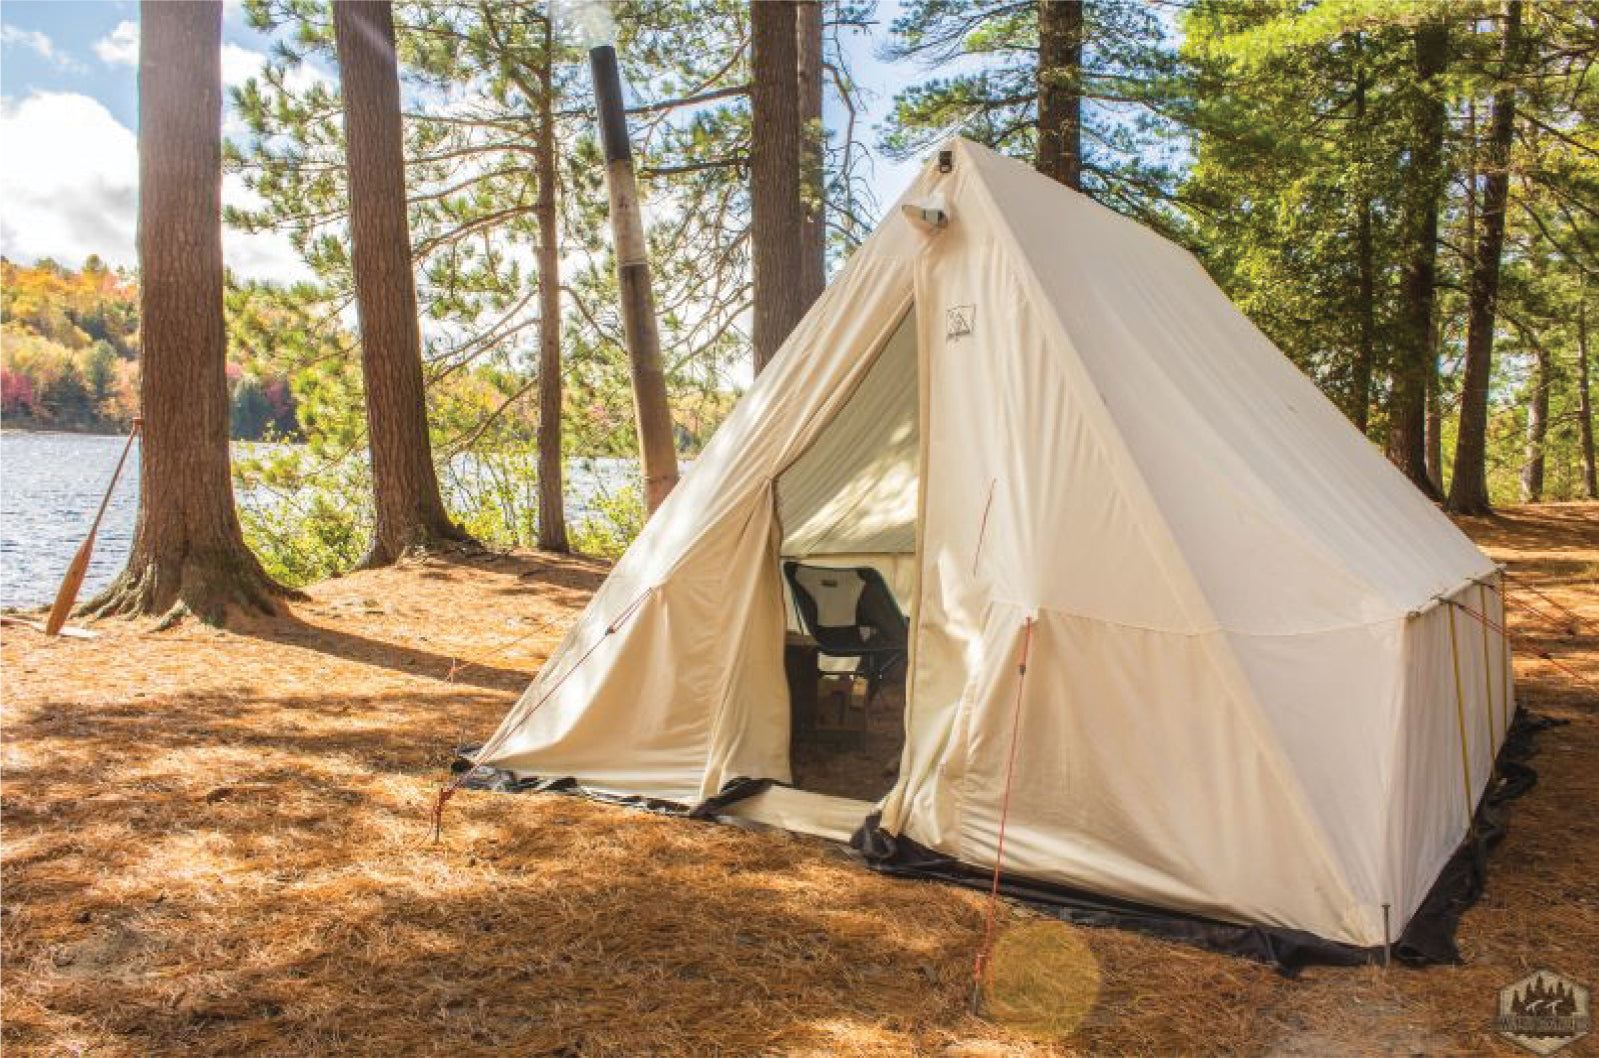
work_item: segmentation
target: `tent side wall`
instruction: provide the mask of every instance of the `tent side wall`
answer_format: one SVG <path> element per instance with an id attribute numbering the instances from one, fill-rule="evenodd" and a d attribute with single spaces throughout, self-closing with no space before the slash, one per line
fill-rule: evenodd
<path id="1" fill-rule="evenodd" d="M 1466 583 L 1406 621 L 1404 634 L 1406 665 L 1405 705 L 1392 735 L 1395 752 L 1386 843 L 1393 872 L 1389 888 L 1396 911 L 1396 932 L 1415 913 L 1444 865 L 1468 834 L 1472 816 L 1491 780 L 1494 762 L 1515 712 L 1513 676 L 1507 668 L 1510 652 L 1497 628 L 1504 628 L 1499 575 Z"/>

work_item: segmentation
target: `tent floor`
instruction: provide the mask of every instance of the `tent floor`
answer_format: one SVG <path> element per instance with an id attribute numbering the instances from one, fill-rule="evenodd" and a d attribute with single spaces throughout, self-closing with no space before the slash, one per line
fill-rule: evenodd
<path id="1" fill-rule="evenodd" d="M 875 803 L 889 791 L 896 780 L 904 742 L 904 683 L 902 677 L 884 683 L 867 710 L 844 704 L 835 706 L 825 700 L 818 708 L 820 723 L 795 724 L 791 745 L 791 763 L 794 785 L 803 790 Z M 822 726 L 825 721 L 843 720 L 842 726 Z"/>

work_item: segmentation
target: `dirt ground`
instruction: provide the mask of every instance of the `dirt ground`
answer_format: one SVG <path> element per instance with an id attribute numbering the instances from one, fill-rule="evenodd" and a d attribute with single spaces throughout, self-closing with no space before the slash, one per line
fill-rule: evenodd
<path id="1" fill-rule="evenodd" d="M 1538 786 L 1517 805 L 1510 835 L 1493 860 L 1488 891 L 1460 928 L 1463 965 L 1425 969 L 1314 969 L 1294 981 L 1254 964 L 1112 930 L 1066 928 L 1099 992 L 1072 1035 L 1044 1040 L 967 1013 L 971 960 L 982 929 L 985 898 L 972 891 L 874 876 L 820 841 L 675 819 L 558 796 L 463 792 L 450 804 L 442 844 L 430 843 L 428 812 L 453 745 L 487 735 L 605 573 L 601 563 L 520 553 L 465 564 L 436 561 L 324 582 L 288 616 L 223 632 L 190 625 L 156 635 L 131 622 L 104 622 L 95 641 L 53 640 L 9 627 L 3 634 L 3 917 L 3 1047 L 15 1055 L 338 1054 L 688 1055 L 1371 1054 L 1520 1053 L 1490 1031 L 1497 989 L 1537 966 L 1599 984 L 1599 699 L 1535 650 L 1599 682 L 1599 506 L 1521 508 L 1465 525 L 1514 575 L 1516 613 L 1518 697 L 1533 710 L 1571 722 L 1542 736 Z M 1584 616 L 1576 629 L 1534 588 Z M 1565 1053 L 1599 1054 L 1592 1036 Z"/>
<path id="2" fill-rule="evenodd" d="M 900 664 L 868 702 L 864 693 L 856 696 L 851 704 L 846 683 L 834 684 L 842 693 L 828 694 L 825 685 L 817 709 L 822 722 L 810 728 L 797 723 L 791 733 L 791 779 L 794 786 L 809 791 L 874 802 L 886 795 L 897 781 L 898 769 L 904 746 L 904 666 Z M 844 730 L 825 725 L 842 722 Z"/>

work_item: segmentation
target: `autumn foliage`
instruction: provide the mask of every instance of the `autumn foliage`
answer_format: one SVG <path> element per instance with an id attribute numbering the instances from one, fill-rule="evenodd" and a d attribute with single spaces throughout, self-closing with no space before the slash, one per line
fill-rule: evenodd
<path id="1" fill-rule="evenodd" d="M 92 254 L 78 271 L 47 259 L 30 266 L 4 261 L 0 266 L 0 412 L 8 426 L 122 432 L 138 412 L 139 320 L 137 277 L 127 269 L 111 269 Z M 293 437 L 299 434 L 294 398 L 287 381 L 243 351 L 228 367 L 232 431 L 235 438 Z"/>

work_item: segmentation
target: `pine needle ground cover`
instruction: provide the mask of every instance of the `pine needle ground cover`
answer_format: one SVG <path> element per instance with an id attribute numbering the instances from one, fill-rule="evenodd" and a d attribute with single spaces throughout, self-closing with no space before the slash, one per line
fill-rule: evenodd
<path id="1" fill-rule="evenodd" d="M 155 635 L 136 622 L 101 621 L 96 641 L 52 640 L 11 628 L 3 636 L 3 1042 L 8 1054 L 93 1055 L 231 1054 L 868 1055 L 1518 1053 L 1491 1032 L 1497 989 L 1539 966 L 1599 987 L 1599 699 L 1536 650 L 1599 682 L 1599 507 L 1517 508 L 1463 525 L 1519 580 L 1516 615 L 1518 692 L 1525 706 L 1571 723 L 1542 734 L 1538 786 L 1516 805 L 1510 836 L 1493 859 L 1488 892 L 1461 924 L 1461 967 L 1316 969 L 1290 981 L 1261 966 L 1117 931 L 1070 928 L 1073 959 L 1086 948 L 1093 988 L 1067 994 L 1087 1012 L 1038 1032 L 1039 1012 L 1008 1027 L 968 1014 L 971 961 L 982 931 L 985 897 L 970 891 L 873 875 L 821 841 L 674 819 L 557 796 L 460 793 L 449 806 L 441 844 L 432 845 L 428 813 L 453 745 L 487 735 L 605 575 L 602 563 L 529 554 L 421 563 L 322 582 L 286 615 L 221 632 L 191 624 Z M 1026 909 L 1004 907 L 1002 926 L 1030 925 Z M 1567 1053 L 1599 1053 L 1590 1037 Z"/>

